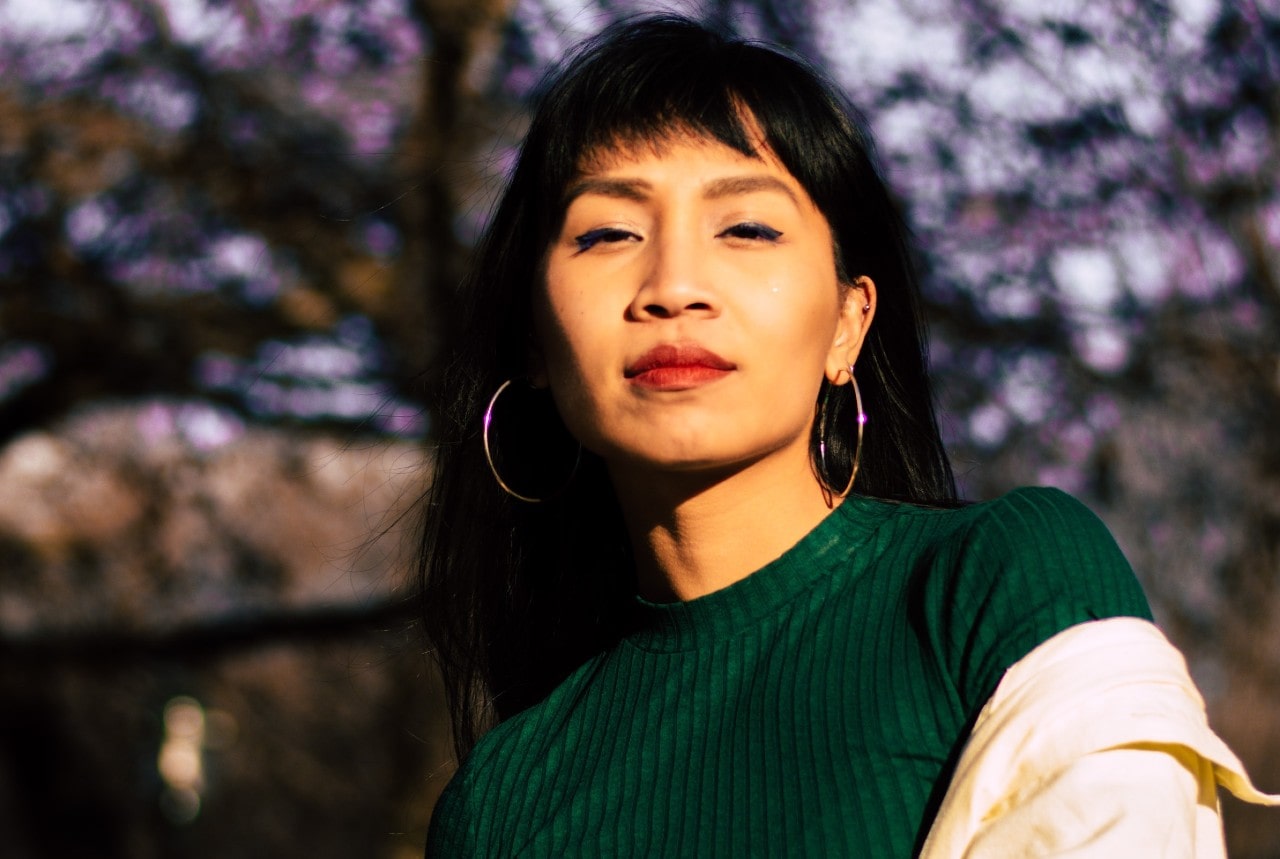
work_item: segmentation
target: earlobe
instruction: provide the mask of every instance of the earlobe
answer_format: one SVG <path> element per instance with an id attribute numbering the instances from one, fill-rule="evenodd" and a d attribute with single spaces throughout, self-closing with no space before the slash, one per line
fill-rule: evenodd
<path id="1" fill-rule="evenodd" d="M 827 379 L 831 385 L 838 387 L 848 383 L 852 379 L 847 367 L 837 368 L 833 373 L 831 368 L 829 367 L 826 374 Z"/>

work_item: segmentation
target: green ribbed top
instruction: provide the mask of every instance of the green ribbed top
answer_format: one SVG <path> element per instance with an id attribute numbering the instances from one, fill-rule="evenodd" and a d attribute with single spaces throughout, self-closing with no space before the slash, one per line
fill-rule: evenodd
<path id="1" fill-rule="evenodd" d="M 687 603 L 637 603 L 635 631 L 578 669 L 544 701 L 487 733 L 446 788 L 432 819 L 427 856 L 628 857 L 687 856 L 910 856 L 919 849 L 972 721 L 1007 667 L 1054 633 L 1082 621 L 1111 616 L 1151 617 L 1141 587 L 1103 524 L 1081 504 L 1055 489 L 1023 489 L 991 502 L 946 511 L 851 497 L 783 556 L 732 586 Z"/>

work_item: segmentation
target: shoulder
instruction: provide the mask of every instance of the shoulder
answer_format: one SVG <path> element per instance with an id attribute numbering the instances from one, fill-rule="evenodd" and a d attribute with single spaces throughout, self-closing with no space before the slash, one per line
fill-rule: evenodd
<path id="1" fill-rule="evenodd" d="M 1099 517 L 1077 499 L 1060 490 L 1046 487 L 1024 487 L 1012 491 L 996 499 L 973 505 L 975 535 L 1018 541 L 1015 547 L 1069 554 L 1097 552 L 1109 554 L 1118 550 L 1110 533 Z M 1035 538 L 1031 543 L 1023 543 L 1030 538 Z"/>
<path id="2" fill-rule="evenodd" d="M 903 515 L 896 517 L 897 540 L 916 541 L 921 560 L 934 568 L 942 584 L 1042 590 L 1067 587 L 1100 590 L 1119 589 L 1121 600 L 1141 595 L 1132 570 L 1105 524 L 1086 505 L 1059 489 L 1026 486 L 994 499 L 945 510 L 903 505 Z"/>
<path id="3" fill-rule="evenodd" d="M 1090 620 L 1120 616 L 1151 618 L 1147 601 L 1128 562 L 1103 522 L 1081 502 L 1057 489 L 1024 487 L 992 500 L 946 511 L 919 510 L 902 525 L 907 529 L 931 532 L 926 549 L 913 562 L 912 591 L 915 615 L 967 703 L 979 706 L 994 688 L 1004 670 L 1041 643 L 1067 627 Z"/>
<path id="4" fill-rule="evenodd" d="M 469 812 L 468 792 L 463 784 L 464 774 L 460 769 L 451 779 L 438 799 L 431 814 L 426 845 L 426 857 L 476 855 L 475 845 L 474 816 Z"/>
<path id="5" fill-rule="evenodd" d="M 1022 487 L 990 500 L 945 507 L 934 507 L 902 502 L 888 502 L 870 499 L 866 502 L 893 509 L 896 530 L 928 534 L 928 540 L 940 548 L 950 542 L 958 541 L 957 546 L 971 543 L 974 538 L 1002 536 L 1013 538 L 1036 536 L 1057 540 L 1085 539 L 1091 542 L 1115 544 L 1102 521 L 1083 503 L 1059 489 L 1048 487 Z"/>
<path id="6" fill-rule="evenodd" d="M 994 500 L 973 506 L 971 526 L 964 533 L 961 569 L 970 585 L 983 584 L 1029 597 L 1038 592 L 1090 601 L 1101 616 L 1134 612 L 1146 616 L 1147 602 L 1128 562 L 1105 524 L 1085 504 L 1057 489 L 1034 487 L 1018 489 Z"/>
<path id="7" fill-rule="evenodd" d="M 427 856 L 497 856 L 510 854 L 529 826 L 535 823 L 529 811 L 546 799 L 547 782 L 563 752 L 566 723 L 572 718 L 575 705 L 595 674 L 599 656 L 578 668 L 543 701 L 496 725 L 482 736 L 443 791 L 433 812 L 428 835 Z"/>
<path id="8" fill-rule="evenodd" d="M 525 711 L 486 732 L 460 765 L 441 795 L 432 814 L 428 834 L 426 856 L 432 857 L 501 855 L 494 847 L 501 843 L 504 826 L 502 810 L 510 801 L 509 770 L 503 765 L 521 745 L 526 735 L 525 724 L 536 714 Z"/>
<path id="9" fill-rule="evenodd" d="M 1132 597 L 1136 583 L 1129 565 L 1105 524 L 1087 506 L 1061 490 L 1043 487 L 1024 487 L 987 501 L 942 508 L 863 498 L 850 507 L 849 518 L 864 518 L 868 512 L 879 513 L 884 521 L 875 541 L 886 558 L 901 566 L 929 567 L 937 585 L 977 585 L 982 579 L 992 585 L 1054 588 L 1069 583 L 1091 588 L 1118 587 Z"/>

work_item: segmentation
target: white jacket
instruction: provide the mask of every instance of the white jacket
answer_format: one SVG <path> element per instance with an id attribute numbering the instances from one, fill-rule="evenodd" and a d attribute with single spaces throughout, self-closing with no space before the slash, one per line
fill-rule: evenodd
<path id="1" fill-rule="evenodd" d="M 1184 659 L 1152 623 L 1134 618 L 1114 618 L 1081 624 L 1055 635 L 1009 669 L 979 716 L 921 854 L 922 859 L 994 859 L 998 857 L 1185 857 L 1195 859 L 1226 856 L 1217 796 L 1218 784 L 1248 802 L 1280 806 L 1280 795 L 1266 795 L 1254 788 L 1237 757 L 1208 726 L 1204 704 L 1188 673 Z"/>

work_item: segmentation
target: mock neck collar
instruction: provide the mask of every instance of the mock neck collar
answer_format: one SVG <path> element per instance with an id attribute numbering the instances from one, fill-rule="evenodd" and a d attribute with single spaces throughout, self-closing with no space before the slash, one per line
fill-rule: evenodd
<path id="1" fill-rule="evenodd" d="M 894 505 L 862 496 L 850 496 L 781 556 L 733 584 L 693 600 L 658 604 L 636 596 L 634 609 L 635 627 L 626 640 L 642 650 L 672 652 L 696 649 L 734 635 L 766 617 L 828 577 L 833 569 L 853 563 L 859 570 L 867 563 L 859 551 L 879 526 L 893 511 Z"/>

